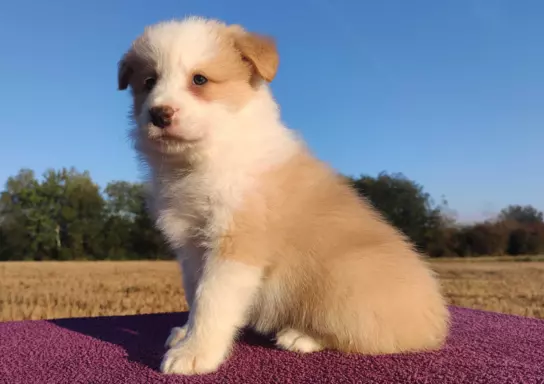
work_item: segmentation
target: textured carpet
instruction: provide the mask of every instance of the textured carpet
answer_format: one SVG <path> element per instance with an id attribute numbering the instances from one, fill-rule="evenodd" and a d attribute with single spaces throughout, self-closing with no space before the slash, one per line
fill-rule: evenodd
<path id="1" fill-rule="evenodd" d="M 12 322 L 0 323 L 0 383 L 19 384 L 82 383 L 289 383 L 483 383 L 487 384 L 500 383 L 544 383 L 544 321 L 452 307 L 453 329 L 446 347 L 440 352 L 375 357 L 349 356 L 334 352 L 323 352 L 302 356 L 289 352 L 273 349 L 267 340 L 247 332 L 237 344 L 232 356 L 217 373 L 197 377 L 166 376 L 159 373 L 158 368 L 164 351 L 162 345 L 172 326 L 184 324 L 187 314 L 170 314 Z"/>

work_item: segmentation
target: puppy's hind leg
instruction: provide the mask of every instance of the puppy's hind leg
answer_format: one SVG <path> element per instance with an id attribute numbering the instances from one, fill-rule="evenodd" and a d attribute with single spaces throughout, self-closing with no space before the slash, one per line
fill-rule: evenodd
<path id="1" fill-rule="evenodd" d="M 291 328 L 286 328 L 277 333 L 276 338 L 276 345 L 282 349 L 302 353 L 309 353 L 316 352 L 320 351 L 324 349 L 322 345 L 317 341 L 311 337 Z"/>

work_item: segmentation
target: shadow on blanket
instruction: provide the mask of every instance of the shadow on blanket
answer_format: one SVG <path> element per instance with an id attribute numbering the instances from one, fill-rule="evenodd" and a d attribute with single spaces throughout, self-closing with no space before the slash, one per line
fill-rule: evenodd
<path id="1" fill-rule="evenodd" d="M 188 311 L 179 313 L 157 314 L 149 314 L 141 317 L 127 316 L 101 317 L 99 322 L 96 318 L 75 318 L 48 320 L 53 324 L 106 342 L 118 345 L 126 351 L 128 360 L 142 364 L 154 370 L 158 370 L 163 355 L 166 351 L 164 344 L 170 332 L 171 328 L 185 324 L 188 317 Z M 238 339 L 241 343 L 269 348 L 275 348 L 271 338 L 257 334 L 249 329 L 245 329 Z"/>

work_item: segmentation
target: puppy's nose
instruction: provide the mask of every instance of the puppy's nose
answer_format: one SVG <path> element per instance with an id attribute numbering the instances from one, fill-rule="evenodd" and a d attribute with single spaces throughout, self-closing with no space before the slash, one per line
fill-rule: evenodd
<path id="1" fill-rule="evenodd" d="M 171 125 L 173 116 L 175 114 L 175 110 L 169 106 L 156 106 L 149 109 L 149 113 L 152 123 L 156 126 L 160 128 L 166 128 Z"/>

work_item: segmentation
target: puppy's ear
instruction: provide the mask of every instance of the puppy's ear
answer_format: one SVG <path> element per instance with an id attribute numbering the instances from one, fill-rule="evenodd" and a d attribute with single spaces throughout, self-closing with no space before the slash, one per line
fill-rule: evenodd
<path id="1" fill-rule="evenodd" d="M 261 35 L 245 31 L 240 25 L 231 25 L 228 28 L 234 39 L 235 48 L 240 51 L 242 57 L 250 63 L 253 67 L 255 72 L 267 82 L 271 82 L 276 75 L 279 63 L 279 57 L 275 42 L 271 37 Z"/>
<path id="2" fill-rule="evenodd" d="M 133 69 L 130 64 L 128 54 L 125 54 L 121 59 L 118 64 L 118 90 L 126 90 L 129 84 L 130 80 L 133 73 Z"/>

